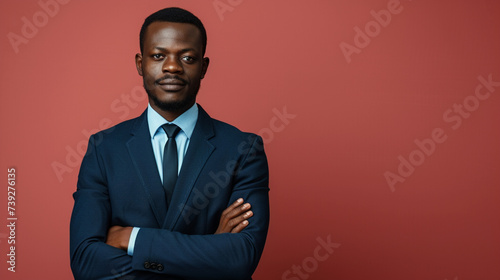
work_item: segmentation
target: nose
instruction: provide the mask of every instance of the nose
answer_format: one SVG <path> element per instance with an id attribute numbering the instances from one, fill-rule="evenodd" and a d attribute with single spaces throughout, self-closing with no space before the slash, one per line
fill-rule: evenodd
<path id="1" fill-rule="evenodd" d="M 167 56 L 163 64 L 162 70 L 165 74 L 165 72 L 174 73 L 181 73 L 183 72 L 183 68 L 180 62 L 176 57 L 172 56 Z"/>

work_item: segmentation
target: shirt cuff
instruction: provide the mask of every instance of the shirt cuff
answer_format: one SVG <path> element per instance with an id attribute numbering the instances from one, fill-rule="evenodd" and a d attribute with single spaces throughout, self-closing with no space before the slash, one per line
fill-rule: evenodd
<path id="1" fill-rule="evenodd" d="M 135 245 L 135 241 L 138 233 L 140 229 L 141 228 L 135 227 L 132 230 L 129 240 L 127 254 L 131 256 L 133 256 L 134 249 Z"/>

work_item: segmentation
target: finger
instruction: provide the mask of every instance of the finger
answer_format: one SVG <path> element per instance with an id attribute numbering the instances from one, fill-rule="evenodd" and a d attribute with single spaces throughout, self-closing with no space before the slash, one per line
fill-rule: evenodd
<path id="1" fill-rule="evenodd" d="M 228 223 L 229 229 L 231 229 L 231 230 L 236 227 L 242 222 L 248 219 L 253 216 L 253 212 L 252 211 L 248 211 L 244 213 L 243 213 L 236 217 L 231 219 Z"/>
<path id="2" fill-rule="evenodd" d="M 231 230 L 231 233 L 238 233 L 242 231 L 242 230 L 248 226 L 249 222 L 246 220 L 244 220 Z"/>
<path id="3" fill-rule="evenodd" d="M 238 207 L 230 212 L 226 214 L 225 218 L 228 219 L 232 219 L 239 216 L 244 214 L 246 211 L 250 210 L 251 206 L 249 203 L 246 203 Z"/>
<path id="4" fill-rule="evenodd" d="M 223 211 L 222 215 L 226 215 L 228 213 L 232 211 L 237 207 L 241 205 L 241 204 L 245 201 L 241 198 L 237 199 L 236 201 Z"/>

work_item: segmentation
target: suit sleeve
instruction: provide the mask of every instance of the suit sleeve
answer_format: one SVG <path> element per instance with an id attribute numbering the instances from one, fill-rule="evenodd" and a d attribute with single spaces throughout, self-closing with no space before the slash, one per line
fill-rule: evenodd
<path id="1" fill-rule="evenodd" d="M 108 191 L 105 175 L 99 156 L 98 146 L 95 142 L 95 134 L 89 140 L 87 152 L 83 159 L 78 178 L 77 189 L 73 196 L 75 201 L 70 224 L 70 243 L 71 269 L 76 280 L 85 279 L 93 280 L 102 279 L 114 279 L 132 273 L 132 257 L 128 256 L 125 251 L 113 247 L 105 244 L 107 234 L 110 224 L 111 210 Z M 139 279 L 148 279 L 155 276 L 153 273 L 142 273 Z"/>
<path id="2" fill-rule="evenodd" d="M 227 279 L 250 279 L 262 254 L 267 234 L 269 222 L 269 204 L 268 189 L 269 177 L 267 160 L 263 148 L 262 139 L 258 136 L 254 136 L 253 141 L 249 144 L 238 165 L 234 178 L 229 204 L 241 197 L 252 205 L 253 216 L 249 221 L 249 225 L 242 232 L 234 234 L 229 233 L 214 235 L 188 235 L 163 229 L 141 228 L 137 237 L 132 264 L 133 269 L 137 271 L 148 271 L 144 264 L 153 262 L 162 265 L 164 269 L 155 273 L 166 274 L 184 279 L 216 279 L 220 280 Z"/>

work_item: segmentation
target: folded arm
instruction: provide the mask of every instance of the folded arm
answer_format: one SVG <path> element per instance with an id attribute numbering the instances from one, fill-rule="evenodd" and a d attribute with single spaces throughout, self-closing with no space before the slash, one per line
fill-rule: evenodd
<path id="1" fill-rule="evenodd" d="M 144 264 L 153 262 L 162 265 L 164 269 L 155 273 L 163 273 L 189 279 L 216 279 L 220 280 L 227 279 L 250 279 L 260 259 L 266 239 L 269 222 L 268 170 L 266 157 L 262 148 L 262 141 L 261 137 L 256 137 L 240 161 L 233 178 L 231 195 L 229 201 L 234 201 L 240 198 L 251 205 L 253 216 L 248 220 L 249 224 L 239 233 L 210 234 L 204 235 L 189 235 L 163 229 L 149 228 L 141 228 L 136 239 L 132 265 L 134 270 L 141 271 L 152 271 Z"/>
<path id="2" fill-rule="evenodd" d="M 80 171 L 77 190 L 74 195 L 75 203 L 71 220 L 70 236 L 71 267 L 76 279 L 112 279 L 125 275 L 136 275 L 143 279 L 161 279 L 169 276 L 193 279 L 249 279 L 256 267 L 262 253 L 267 233 L 269 218 L 268 179 L 267 161 L 262 148 L 262 140 L 257 136 L 243 160 L 238 167 L 233 184 L 232 191 L 229 201 L 234 203 L 239 197 L 252 206 L 251 220 L 241 214 L 234 216 L 228 215 L 232 210 L 224 212 L 216 232 L 221 234 L 189 235 L 158 228 L 141 228 L 136 240 L 134 256 L 129 256 L 123 249 L 125 242 L 120 241 L 116 244 L 106 243 L 110 236 L 108 234 L 112 228 L 111 219 L 111 206 L 104 165 L 91 136 L 88 149 Z M 152 270 L 147 264 L 153 262 L 162 264 L 163 270 Z"/>

